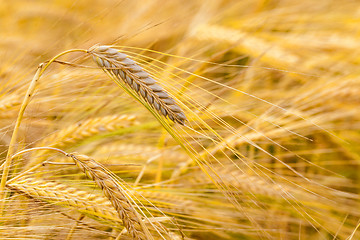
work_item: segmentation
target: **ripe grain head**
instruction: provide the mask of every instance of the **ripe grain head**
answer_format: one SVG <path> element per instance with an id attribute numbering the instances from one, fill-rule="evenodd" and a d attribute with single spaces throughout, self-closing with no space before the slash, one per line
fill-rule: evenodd
<path id="1" fill-rule="evenodd" d="M 158 84 L 156 80 L 152 77 L 140 66 L 126 55 L 113 48 L 106 46 L 94 46 L 89 51 L 92 55 L 94 60 L 98 65 L 117 79 L 122 81 L 135 92 L 160 114 L 167 117 L 173 121 L 184 125 L 187 119 L 183 111 L 173 98 Z"/>
<path id="2" fill-rule="evenodd" d="M 114 207 L 117 211 L 125 226 L 127 230 L 133 238 L 140 240 L 144 239 L 148 240 L 153 238 L 152 237 L 142 219 L 139 213 L 136 211 L 122 186 L 120 186 L 117 182 L 105 168 L 94 160 L 87 156 L 75 153 L 69 154 L 69 156 L 74 160 L 78 167 L 102 189 L 105 195 L 110 201 Z"/>

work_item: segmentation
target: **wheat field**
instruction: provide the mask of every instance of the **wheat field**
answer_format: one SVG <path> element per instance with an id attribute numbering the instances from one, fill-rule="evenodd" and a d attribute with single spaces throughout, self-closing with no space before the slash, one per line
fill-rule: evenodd
<path id="1" fill-rule="evenodd" d="M 353 240 L 360 239 L 360 70 L 360 2 L 353 0 L 336 1 L 332 0 L 309 1 L 281 0 L 170 0 L 88 0 L 34 1 L 0 1 L 0 218 L 0 239 L 113 239 L 155 240 L 160 239 L 280 239 L 301 240 L 336 239 Z"/>

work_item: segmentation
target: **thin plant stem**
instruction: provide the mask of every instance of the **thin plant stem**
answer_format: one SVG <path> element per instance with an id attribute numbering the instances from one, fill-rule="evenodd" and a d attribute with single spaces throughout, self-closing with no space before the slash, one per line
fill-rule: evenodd
<path id="1" fill-rule="evenodd" d="M 79 222 L 86 216 L 82 214 L 81 215 L 76 220 L 74 224 L 70 230 L 66 238 L 66 240 L 71 240 L 74 233 L 79 224 Z"/>
<path id="2" fill-rule="evenodd" d="M 51 150 L 56 151 L 66 156 L 68 156 L 68 153 L 60 149 L 52 147 L 36 147 L 34 148 L 26 149 L 19 152 L 13 155 L 11 158 L 12 159 L 18 156 L 28 152 L 40 150 Z M 13 182 L 18 179 L 30 172 L 31 172 L 43 166 L 50 162 L 45 161 L 41 163 L 34 166 L 29 169 L 28 169 L 15 177 L 7 181 L 7 183 L 12 182 Z"/>
<path id="3" fill-rule="evenodd" d="M 10 141 L 6 159 L 2 166 L 3 170 L 0 186 L 0 214 L 2 215 L 5 204 L 5 187 L 7 179 L 9 174 L 11 163 L 13 158 L 10 156 L 12 156 L 15 149 L 15 146 L 17 141 L 19 128 L 26 108 L 30 101 L 30 99 L 35 89 L 37 83 L 42 71 L 44 64 L 40 64 L 32 80 L 28 89 L 25 97 L 22 104 L 17 118 L 12 136 Z"/>
<path id="4" fill-rule="evenodd" d="M 30 84 L 23 101 L 16 121 L 12 136 L 10 141 L 8 150 L 7 155 L 5 161 L 0 168 L 3 170 L 1 179 L 0 188 L 0 215 L 2 216 L 5 204 L 5 198 L 6 194 L 5 189 L 6 182 L 10 171 L 10 167 L 13 159 L 12 156 L 15 150 L 18 137 L 19 130 L 23 117 L 25 111 L 32 97 L 36 87 L 37 83 L 41 76 L 51 63 L 52 63 L 58 58 L 66 54 L 73 52 L 83 52 L 88 53 L 88 51 L 83 49 L 73 49 L 71 50 L 65 51 L 57 55 L 45 64 L 46 63 L 41 63 L 38 67 L 36 72 Z"/>
<path id="5" fill-rule="evenodd" d="M 18 156 L 28 152 L 40 150 L 50 150 L 59 151 L 57 152 L 64 154 L 62 155 L 66 155 L 68 154 L 64 151 L 60 149 L 52 147 L 36 147 L 34 148 L 26 149 L 19 152 L 18 152 L 11 157 L 11 159 L 12 159 Z"/>
<path id="6" fill-rule="evenodd" d="M 147 160 L 147 161 L 138 175 L 134 183 L 134 187 L 138 185 L 141 179 L 142 178 L 145 171 L 148 165 L 160 157 L 161 157 L 162 154 L 159 154 L 155 156 L 150 158 L 150 159 Z"/>

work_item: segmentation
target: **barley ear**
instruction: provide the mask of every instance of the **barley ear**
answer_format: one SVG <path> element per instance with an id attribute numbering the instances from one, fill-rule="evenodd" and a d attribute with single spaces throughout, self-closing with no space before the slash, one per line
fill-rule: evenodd
<path id="1" fill-rule="evenodd" d="M 118 213 L 123 222 L 125 227 L 133 239 L 140 240 L 149 240 L 153 239 L 150 233 L 142 219 L 139 213 L 136 211 L 126 195 L 124 188 L 119 184 L 103 166 L 87 156 L 75 153 L 68 154 L 68 156 L 72 158 L 78 167 L 90 178 L 103 190 L 104 194 L 110 201 Z"/>
<path id="2" fill-rule="evenodd" d="M 76 209 L 78 212 L 96 220 L 110 224 L 122 225 L 122 221 L 118 217 L 117 213 L 112 206 L 109 200 L 106 198 L 93 192 L 88 192 L 59 182 L 37 179 L 27 176 L 6 184 L 7 188 L 22 194 L 24 194 L 28 197 L 55 205 L 63 206 Z"/>
<path id="3" fill-rule="evenodd" d="M 93 60 L 108 73 L 124 83 L 133 90 L 154 109 L 161 115 L 167 117 L 174 122 L 184 125 L 187 119 L 183 111 L 173 98 L 158 84 L 156 80 L 149 75 L 144 69 L 126 55 L 113 48 L 106 46 L 94 46 L 88 52 L 93 56 Z"/>

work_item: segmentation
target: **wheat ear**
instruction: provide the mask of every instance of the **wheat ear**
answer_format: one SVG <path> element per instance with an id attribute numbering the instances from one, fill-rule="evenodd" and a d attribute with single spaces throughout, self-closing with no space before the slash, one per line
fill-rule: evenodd
<path id="1" fill-rule="evenodd" d="M 102 117 L 91 118 L 71 125 L 56 132 L 48 136 L 38 143 L 37 146 L 48 146 L 60 148 L 64 149 L 70 146 L 74 146 L 84 140 L 100 134 L 110 133 L 118 130 L 128 128 L 135 125 L 138 125 L 139 123 L 134 115 L 110 115 Z M 36 153 L 30 160 L 26 167 L 27 168 L 43 161 L 45 155 L 43 151 L 42 153 Z"/>
<path id="2" fill-rule="evenodd" d="M 2 114 L 12 108 L 21 104 L 21 97 L 18 95 L 9 95 L 0 100 L 0 113 Z"/>
<path id="3" fill-rule="evenodd" d="M 88 51 L 92 55 L 94 60 L 98 65 L 117 79 L 121 80 L 132 89 L 155 109 L 160 114 L 167 117 L 173 121 L 185 125 L 186 117 L 182 110 L 172 97 L 158 84 L 156 80 L 149 75 L 144 69 L 126 55 L 113 48 L 106 46 L 94 46 Z"/>
<path id="4" fill-rule="evenodd" d="M 7 188 L 20 193 L 24 194 L 29 197 L 46 202 L 52 203 L 63 206 L 74 208 L 81 213 L 98 220 L 117 225 L 121 225 L 121 222 L 108 199 L 93 192 L 88 192 L 60 183 L 52 181 L 47 181 L 36 179 L 32 177 L 26 177 L 6 184 Z"/>
<path id="5" fill-rule="evenodd" d="M 115 131 L 121 129 L 133 126 L 140 123 L 136 120 L 136 116 L 132 115 L 108 115 L 108 116 L 92 118 L 88 119 L 84 121 L 73 124 L 43 139 L 38 145 L 41 146 L 48 145 L 46 146 L 59 147 L 63 148 L 72 145 L 73 145 L 85 139 L 96 135 Z"/>
<path id="6" fill-rule="evenodd" d="M 68 154 L 75 162 L 78 167 L 102 189 L 105 195 L 110 201 L 118 212 L 119 216 L 122 220 L 125 227 L 132 237 L 137 240 L 148 240 L 152 238 L 146 226 L 143 222 L 140 215 L 136 211 L 127 197 L 123 188 L 109 173 L 105 168 L 94 160 L 85 155 L 74 153 Z"/>
<path id="7" fill-rule="evenodd" d="M 231 186 L 243 191 L 245 193 L 249 193 L 262 195 L 270 197 L 277 197 L 288 196 L 285 194 L 290 194 L 290 189 L 285 186 L 278 183 L 274 183 L 268 182 L 260 177 L 251 175 L 244 173 L 240 173 L 236 167 L 232 166 L 220 167 L 214 167 L 215 172 L 220 176 L 222 181 Z M 193 173 L 183 180 L 189 181 L 197 185 L 202 184 L 211 184 L 211 182 L 207 176 L 198 172 Z"/>

